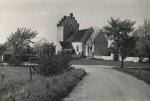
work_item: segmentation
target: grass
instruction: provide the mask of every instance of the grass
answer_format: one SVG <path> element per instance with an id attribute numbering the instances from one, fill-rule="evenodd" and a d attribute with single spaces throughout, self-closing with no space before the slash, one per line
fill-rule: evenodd
<path id="1" fill-rule="evenodd" d="M 120 66 L 121 64 L 121 62 L 117 61 L 108 61 L 96 59 L 75 59 L 71 61 L 71 64 L 76 65 L 101 65 L 116 66 Z M 124 65 L 126 67 L 143 67 L 141 68 L 146 67 L 150 67 L 150 63 L 137 63 L 129 62 L 125 62 Z"/>
<path id="2" fill-rule="evenodd" d="M 122 68 L 114 67 L 112 68 L 116 68 L 115 69 L 120 71 L 131 75 L 137 78 L 138 79 L 142 80 L 148 84 L 150 85 L 150 68 Z"/>
<path id="3" fill-rule="evenodd" d="M 0 75 L 3 74 L 4 76 L 4 82 L 2 83 L 5 83 L 12 80 L 15 81 L 16 81 L 24 79 L 28 79 L 29 77 L 29 69 L 24 67 L 12 67 L 8 66 L 8 67 L 1 66 L 0 69 Z M 0 84 L 2 84 L 1 82 Z"/>
<path id="4" fill-rule="evenodd" d="M 61 75 L 59 75 L 51 77 L 45 77 L 38 75 L 34 75 L 32 81 L 29 80 L 29 72 L 27 68 L 21 67 L 0 67 L 0 71 L 5 75 L 5 79 L 4 79 L 3 83 L 0 84 L 0 101 L 60 101 L 63 97 L 67 96 L 78 83 L 86 74 L 86 73 L 84 70 L 80 69 L 74 69 L 64 73 Z"/>

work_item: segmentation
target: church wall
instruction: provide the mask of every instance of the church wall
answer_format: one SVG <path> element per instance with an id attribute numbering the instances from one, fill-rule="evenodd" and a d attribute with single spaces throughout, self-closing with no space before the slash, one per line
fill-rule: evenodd
<path id="1" fill-rule="evenodd" d="M 58 28 L 57 26 L 57 30 L 56 43 L 56 53 L 61 50 L 61 48 L 60 41 L 64 41 L 63 38 L 64 37 L 63 34 L 64 30 L 63 26 L 59 26 Z"/>
<path id="2" fill-rule="evenodd" d="M 82 42 L 72 42 L 72 45 L 77 55 L 82 55 L 83 47 Z"/>

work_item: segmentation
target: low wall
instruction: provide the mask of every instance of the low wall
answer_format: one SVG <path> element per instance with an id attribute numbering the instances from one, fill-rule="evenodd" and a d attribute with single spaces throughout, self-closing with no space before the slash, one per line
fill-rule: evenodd
<path id="1" fill-rule="evenodd" d="M 140 58 L 139 60 L 139 57 L 128 57 L 123 61 L 127 62 L 125 61 L 135 62 L 139 62 Z M 121 61 L 121 58 L 120 59 Z"/>
<path id="2" fill-rule="evenodd" d="M 113 60 L 112 56 L 94 56 L 94 58 L 98 59 L 107 60 Z"/>
<path id="3" fill-rule="evenodd" d="M 94 56 L 95 59 L 110 60 L 114 60 L 114 56 L 112 55 L 110 56 Z M 128 62 L 126 61 L 135 62 L 139 62 L 140 60 L 140 58 L 138 57 L 128 57 L 123 61 Z M 142 62 L 148 62 L 149 60 L 149 58 L 145 57 L 142 59 Z M 121 57 L 119 59 L 121 62 Z"/>
<path id="4" fill-rule="evenodd" d="M 123 61 L 127 62 L 125 61 L 135 62 L 139 62 L 140 60 L 140 58 L 138 57 L 128 57 Z M 148 62 L 150 60 L 146 57 L 145 56 L 142 60 L 142 62 Z M 120 60 L 121 62 L 121 57 Z"/>

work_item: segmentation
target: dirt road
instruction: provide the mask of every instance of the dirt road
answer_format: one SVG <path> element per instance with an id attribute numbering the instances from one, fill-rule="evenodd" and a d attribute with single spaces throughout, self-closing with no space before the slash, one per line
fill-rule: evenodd
<path id="1" fill-rule="evenodd" d="M 82 80 L 68 97 L 63 100 L 64 101 L 150 101 L 150 86 L 146 84 L 142 81 L 135 78 L 130 75 L 114 70 L 111 66 L 107 66 L 97 65 L 93 66 L 93 65 L 86 66 L 76 65 L 75 67 L 79 68 L 83 68 L 87 71 L 88 75 Z"/>

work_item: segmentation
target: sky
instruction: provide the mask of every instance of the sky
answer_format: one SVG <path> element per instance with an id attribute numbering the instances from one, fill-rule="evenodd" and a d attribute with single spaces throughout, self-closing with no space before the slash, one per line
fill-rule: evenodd
<path id="1" fill-rule="evenodd" d="M 57 31 L 56 26 L 59 20 L 65 15 L 67 15 L 68 16 L 71 12 L 74 15 L 80 24 L 80 29 L 87 28 L 94 26 L 102 28 L 102 26 L 107 25 L 107 21 L 110 17 L 114 17 L 124 19 L 128 19 L 136 21 L 136 25 L 134 26 L 137 26 L 143 23 L 144 18 L 149 17 L 150 15 L 150 0 L 0 0 L 0 43 L 4 43 L 7 39 L 7 38 L 11 33 L 16 31 L 18 27 L 25 27 L 30 28 L 39 32 L 37 39 L 44 38 L 48 40 L 50 42 L 56 42 L 56 33 Z"/>

